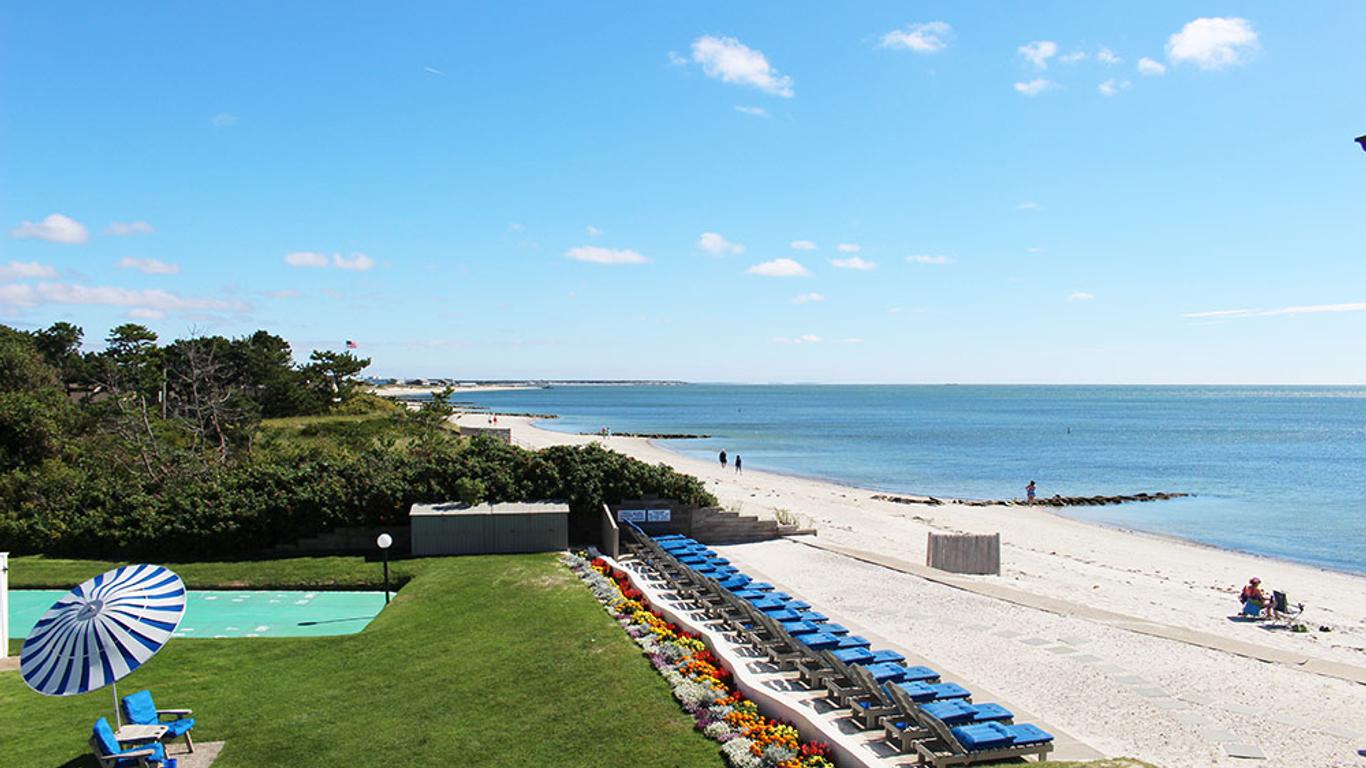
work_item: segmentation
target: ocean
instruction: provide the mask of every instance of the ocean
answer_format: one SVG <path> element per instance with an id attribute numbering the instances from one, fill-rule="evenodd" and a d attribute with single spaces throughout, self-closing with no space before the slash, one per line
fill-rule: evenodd
<path id="1" fill-rule="evenodd" d="M 972 498 L 1022 498 L 1027 481 L 1036 480 L 1040 495 L 1110 495 L 1161 491 L 1194 493 L 1190 499 L 1059 510 L 1063 514 L 1099 523 L 1176 536 L 1211 545 L 1366 574 L 1366 387 L 944 386 L 690 385 L 581 386 L 460 394 L 454 399 L 504 411 L 558 414 L 539 425 L 557 431 L 709 434 L 707 439 L 661 441 L 667 448 L 712 461 L 720 449 L 743 456 L 745 467 L 824 479 L 881 491 Z"/>

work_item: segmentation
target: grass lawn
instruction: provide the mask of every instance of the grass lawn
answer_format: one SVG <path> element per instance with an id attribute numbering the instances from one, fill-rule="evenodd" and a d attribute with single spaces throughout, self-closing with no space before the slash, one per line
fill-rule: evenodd
<path id="1" fill-rule="evenodd" d="M 190 588 L 252 589 L 256 588 L 297 589 L 382 589 L 383 573 L 380 561 L 347 556 L 343 557 L 300 557 L 234 561 L 218 561 L 179 563 L 167 561 L 162 563 L 179 574 Z M 10 583 L 12 588 L 70 588 L 99 573 L 117 566 L 122 562 L 66 559 L 43 556 L 11 557 Z M 430 567 L 437 561 L 426 559 L 397 559 L 390 562 L 390 582 L 402 582 Z"/>
<path id="2" fill-rule="evenodd" d="M 413 578 L 363 633 L 342 637 L 174 641 L 120 686 L 121 694 L 150 687 L 163 707 L 193 707 L 198 741 L 227 740 L 217 766 L 464 765 L 499 766 L 722 766 L 716 745 L 693 731 L 691 719 L 676 706 L 664 681 L 579 581 L 550 554 L 429 559 L 396 564 Z M 43 697 L 29 690 L 15 672 L 0 673 L 0 766 L 84 765 L 91 722 L 113 710 L 108 689 L 70 698 Z M 173 565 L 191 586 L 296 586 L 304 577 L 328 584 L 375 584 L 379 566 L 354 557 Z M 18 557 L 10 568 L 14 586 L 70 586 L 104 569 L 108 563 Z"/>

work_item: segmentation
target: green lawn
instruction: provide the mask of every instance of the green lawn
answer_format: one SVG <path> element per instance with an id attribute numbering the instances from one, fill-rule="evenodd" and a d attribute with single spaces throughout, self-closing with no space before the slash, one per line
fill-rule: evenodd
<path id="1" fill-rule="evenodd" d="M 550 555 L 451 558 L 401 562 L 395 568 L 414 577 L 363 633 L 343 637 L 175 641 L 120 686 L 121 693 L 150 687 L 162 706 L 195 709 L 197 741 L 227 740 L 219 766 L 517 766 L 721 766 L 717 746 L 693 731 L 691 719 L 676 706 L 665 683 L 580 582 Z M 0 766 L 80 765 L 92 721 L 112 708 L 108 689 L 77 697 L 49 698 L 31 692 L 15 672 L 0 673 Z M 355 558 L 320 558 L 174 565 L 191 586 L 335 584 L 374 585 L 380 566 Z M 14 586 L 69 586 L 104 569 L 109 564 L 19 557 L 10 569 Z"/>
<path id="2" fill-rule="evenodd" d="M 377 560 L 368 561 L 360 557 L 299 557 L 236 561 L 218 561 L 183 563 L 162 562 L 181 576 L 189 587 L 200 589 L 216 588 L 235 589 L 272 588 L 281 589 L 382 588 L 383 580 L 382 564 Z M 12 588 L 69 588 L 99 573 L 117 566 L 121 562 L 65 559 L 42 556 L 11 557 L 10 583 Z M 390 562 L 390 579 L 400 583 L 440 561 L 422 559 L 400 560 Z"/>

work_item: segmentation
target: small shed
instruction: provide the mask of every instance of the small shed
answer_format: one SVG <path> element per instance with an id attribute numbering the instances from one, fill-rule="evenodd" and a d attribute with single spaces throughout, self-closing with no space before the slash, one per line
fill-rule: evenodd
<path id="1" fill-rule="evenodd" d="M 430 504 L 414 504 L 410 511 L 412 555 L 419 556 L 513 553 L 560 551 L 568 549 L 568 528 L 569 508 L 567 504 L 556 502 L 518 502 L 511 503 L 471 505 L 456 503 Z"/>

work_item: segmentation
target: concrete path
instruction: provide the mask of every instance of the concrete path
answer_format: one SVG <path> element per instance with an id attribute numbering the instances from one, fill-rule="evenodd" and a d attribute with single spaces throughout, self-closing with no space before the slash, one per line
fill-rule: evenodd
<path id="1" fill-rule="evenodd" d="M 1130 616 L 1028 592 L 975 577 L 953 574 L 878 553 L 820 542 L 813 537 L 795 537 L 788 540 L 807 546 L 923 578 L 930 581 L 1023 606 L 1071 617 L 1075 617 L 1129 631 L 1220 651 L 1264 662 L 1284 665 L 1298 670 L 1366 685 L 1366 668 L 1314 658 L 1289 651 L 1253 644 L 1187 628 L 1153 622 Z"/>

